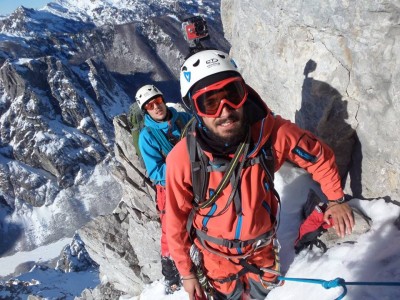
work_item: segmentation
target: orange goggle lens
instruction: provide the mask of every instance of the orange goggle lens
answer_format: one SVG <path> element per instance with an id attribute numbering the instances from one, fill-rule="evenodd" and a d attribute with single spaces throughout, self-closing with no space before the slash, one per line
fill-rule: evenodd
<path id="1" fill-rule="evenodd" d="M 234 77 L 232 78 L 228 78 L 206 87 L 195 92 L 192 97 L 193 102 L 198 115 L 205 117 L 215 117 L 219 116 L 225 103 L 234 109 L 237 109 L 241 107 L 247 99 L 248 93 L 244 83 L 241 77 Z"/>
<path id="2" fill-rule="evenodd" d="M 162 103 L 163 102 L 163 98 L 160 96 L 159 96 L 155 98 L 149 102 L 144 106 L 145 110 L 153 110 L 155 105 L 158 105 Z"/>

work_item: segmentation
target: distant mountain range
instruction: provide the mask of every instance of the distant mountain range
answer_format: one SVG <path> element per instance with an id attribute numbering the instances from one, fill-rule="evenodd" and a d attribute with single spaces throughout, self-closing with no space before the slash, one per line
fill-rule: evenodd
<path id="1" fill-rule="evenodd" d="M 21 7 L 0 21 L 0 237 L 0 256 L 9 255 L 17 251 L 29 250 L 73 234 L 81 226 L 98 215 L 110 213 L 122 197 L 123 191 L 111 172 L 115 163 L 113 117 L 127 111 L 134 99 L 134 93 L 143 83 L 156 82 L 169 101 L 176 102 L 179 98 L 178 78 L 180 65 L 188 52 L 188 46 L 181 32 L 181 20 L 187 16 L 199 14 L 206 17 L 210 30 L 211 40 L 206 42 L 226 51 L 230 48 L 223 35 L 218 1 L 168 1 L 145 0 L 83 1 L 61 0 L 50 3 L 42 11 Z"/>

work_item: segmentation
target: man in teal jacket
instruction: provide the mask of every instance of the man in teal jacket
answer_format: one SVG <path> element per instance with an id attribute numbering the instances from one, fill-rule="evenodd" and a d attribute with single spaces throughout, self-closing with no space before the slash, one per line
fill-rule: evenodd
<path id="1" fill-rule="evenodd" d="M 171 294 L 181 286 L 179 274 L 171 258 L 166 239 L 165 224 L 165 207 L 166 195 L 165 191 L 166 177 L 166 156 L 175 144 L 179 141 L 182 129 L 191 118 L 191 115 L 185 112 L 179 112 L 175 109 L 166 105 L 163 95 L 159 89 L 153 85 L 145 85 L 138 90 L 136 94 L 136 100 L 140 107 L 144 113 L 144 127 L 140 133 L 139 138 L 139 148 L 149 177 L 156 187 L 157 206 L 159 213 L 162 228 L 161 243 L 161 256 L 162 272 L 165 277 L 166 289 L 166 293 Z"/>

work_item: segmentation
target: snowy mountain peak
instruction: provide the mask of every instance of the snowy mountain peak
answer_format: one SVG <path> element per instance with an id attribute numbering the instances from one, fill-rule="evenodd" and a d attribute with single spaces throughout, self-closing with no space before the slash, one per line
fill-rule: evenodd
<path id="1" fill-rule="evenodd" d="M 101 25 L 109 23 L 116 24 L 122 24 L 135 21 L 146 21 L 147 18 L 170 14 L 180 18 L 189 11 L 193 14 L 204 14 L 211 18 L 215 18 L 219 19 L 219 7 L 218 2 L 196 0 L 191 2 L 171 0 L 149 0 L 145 1 L 141 0 L 86 0 L 77 2 L 73 0 L 57 0 L 53 3 L 49 3 L 44 9 L 59 15 L 67 15 L 71 18 L 76 18 L 88 21 L 90 20 L 97 25 Z"/>
<path id="2" fill-rule="evenodd" d="M 29 9 L 21 6 L 9 16 L 0 21 L 0 33 L 7 35 L 22 37 L 39 37 L 37 36 L 45 37 L 51 34 L 76 33 L 85 30 L 92 29 L 94 26 L 90 23 L 85 23 L 79 18 L 69 18 L 69 15 L 54 14 L 50 11 Z"/>

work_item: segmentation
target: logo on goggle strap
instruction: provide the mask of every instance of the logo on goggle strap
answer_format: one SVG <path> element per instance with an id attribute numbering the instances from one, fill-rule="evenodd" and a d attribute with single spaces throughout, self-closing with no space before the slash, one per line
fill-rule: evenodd
<path id="1" fill-rule="evenodd" d="M 187 81 L 190 82 L 191 78 L 191 72 L 184 72 L 184 76 Z"/>

